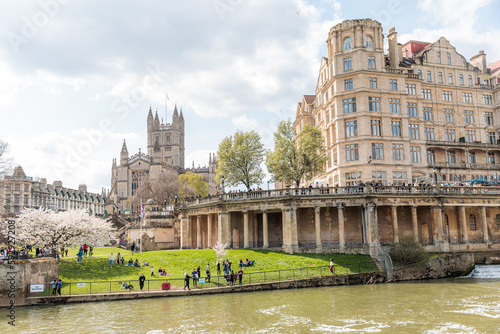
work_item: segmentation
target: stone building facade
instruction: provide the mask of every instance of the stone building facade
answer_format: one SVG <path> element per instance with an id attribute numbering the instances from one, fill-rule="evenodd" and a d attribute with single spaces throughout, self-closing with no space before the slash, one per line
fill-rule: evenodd
<path id="1" fill-rule="evenodd" d="M 500 79 L 496 65 L 487 67 L 486 54 L 482 51 L 468 61 L 443 37 L 432 43 L 415 41 L 410 41 L 403 45 L 398 43 L 395 28 L 390 29 L 388 37 L 388 53 L 384 52 L 384 37 L 380 23 L 370 19 L 346 20 L 331 28 L 327 40 L 328 57 L 322 59 L 315 94 L 304 95 L 297 107 L 294 129 L 298 134 L 307 123 L 322 130 L 325 140 L 327 161 L 324 172 L 315 177 L 320 183 L 343 186 L 374 181 L 384 184 L 400 184 L 404 182 L 451 183 L 475 179 L 497 181 L 500 176 L 500 133 L 499 129 L 500 93 Z"/>
<path id="2" fill-rule="evenodd" d="M 113 158 L 112 165 L 110 198 L 116 210 L 135 210 L 131 204 L 131 199 L 142 183 L 146 178 L 155 179 L 161 178 L 166 171 L 171 171 L 181 174 L 187 172 L 192 172 L 202 175 L 209 184 L 210 195 L 216 193 L 218 188 L 215 178 L 215 172 L 217 164 L 216 156 L 210 154 L 208 167 L 199 167 L 185 168 L 185 124 L 182 110 L 178 111 L 175 105 L 172 118 L 172 123 L 161 124 L 157 111 L 154 117 L 150 107 L 147 119 L 147 154 L 140 151 L 130 157 L 125 139 L 122 146 L 119 163 Z"/>
<path id="3" fill-rule="evenodd" d="M 6 177 L 0 181 L 0 199 L 3 203 L 1 205 L 3 216 L 14 216 L 18 214 L 25 208 L 45 208 L 57 211 L 63 211 L 75 209 L 82 209 L 99 216 L 105 216 L 105 207 L 107 192 L 103 189 L 101 194 L 88 192 L 86 185 L 80 185 L 78 189 L 71 189 L 64 187 L 62 181 L 54 181 L 53 184 L 48 184 L 45 178 L 38 179 L 33 177 L 26 176 L 21 166 L 17 166 L 12 175 Z"/>

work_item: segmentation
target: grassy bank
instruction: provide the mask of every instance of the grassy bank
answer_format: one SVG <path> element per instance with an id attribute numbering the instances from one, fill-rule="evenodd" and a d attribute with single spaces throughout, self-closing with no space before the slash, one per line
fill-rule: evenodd
<path id="1" fill-rule="evenodd" d="M 137 280 L 142 272 L 150 279 L 151 267 L 138 267 L 123 266 L 114 264 L 111 269 L 108 258 L 111 251 L 116 256 L 119 251 L 125 259 L 125 264 L 131 257 L 135 262 L 136 258 L 141 264 L 146 261 L 154 267 L 157 278 L 182 278 L 185 271 L 190 273 L 195 266 L 201 265 L 202 276 L 205 276 L 205 266 L 210 263 L 212 275 L 216 276 L 216 254 L 212 249 L 190 250 L 158 251 L 143 252 L 141 255 L 137 253 L 132 256 L 130 251 L 117 248 L 95 248 L 93 257 L 84 257 L 83 264 L 78 264 L 76 260 L 76 249 L 70 249 L 67 258 L 62 258 L 59 265 L 59 272 L 61 279 L 65 282 L 77 282 Z M 342 273 L 377 270 L 371 258 L 365 255 L 325 254 L 289 254 L 264 250 L 246 250 L 228 250 L 228 254 L 224 258 L 232 262 L 232 269 L 237 271 L 239 259 L 255 260 L 255 266 L 243 269 L 245 273 L 249 273 L 321 266 L 328 266 L 332 257 L 336 266 L 336 273 Z M 169 276 L 158 276 L 157 272 L 160 267 L 165 269 Z M 361 265 L 352 265 L 361 262 L 366 262 Z"/>

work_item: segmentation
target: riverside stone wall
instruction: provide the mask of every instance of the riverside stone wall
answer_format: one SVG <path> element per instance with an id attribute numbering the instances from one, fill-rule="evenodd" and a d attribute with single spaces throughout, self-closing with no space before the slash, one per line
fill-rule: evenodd
<path id="1" fill-rule="evenodd" d="M 20 260 L 16 260 L 9 263 L 6 261 L 0 261 L 0 307 L 9 306 L 13 304 L 17 306 L 25 305 L 28 286 L 30 284 L 48 284 L 53 280 L 58 278 L 58 264 L 56 258 L 38 258 L 40 259 Z"/>

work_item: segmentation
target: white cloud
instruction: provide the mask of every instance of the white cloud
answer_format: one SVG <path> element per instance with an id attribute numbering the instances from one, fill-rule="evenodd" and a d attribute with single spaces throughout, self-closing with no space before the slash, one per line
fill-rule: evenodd
<path id="1" fill-rule="evenodd" d="M 257 120 L 253 119 L 254 118 L 249 118 L 245 115 L 240 115 L 242 116 L 235 117 L 232 119 L 232 123 L 236 128 L 244 130 L 255 130 L 259 128 L 259 124 L 258 124 Z"/>

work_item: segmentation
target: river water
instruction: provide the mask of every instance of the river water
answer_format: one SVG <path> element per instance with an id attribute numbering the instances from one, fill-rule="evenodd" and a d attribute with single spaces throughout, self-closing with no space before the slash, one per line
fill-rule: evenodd
<path id="1" fill-rule="evenodd" d="M 500 278 L 457 278 L 403 283 L 328 287 L 184 297 L 147 299 L 124 301 L 17 308 L 15 329 L 7 325 L 5 309 L 0 310 L 1 320 L 0 333 L 159 333 L 500 333 Z"/>

